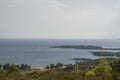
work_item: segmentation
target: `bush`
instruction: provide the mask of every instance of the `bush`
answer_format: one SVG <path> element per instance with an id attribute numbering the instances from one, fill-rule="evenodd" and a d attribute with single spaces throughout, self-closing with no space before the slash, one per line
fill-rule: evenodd
<path id="1" fill-rule="evenodd" d="M 0 70 L 0 78 L 2 78 L 6 77 L 6 72 L 4 70 Z"/>
<path id="2" fill-rule="evenodd" d="M 16 77 L 20 75 L 19 71 L 19 67 L 18 69 L 17 66 L 13 64 L 11 65 L 10 65 L 7 71 L 7 75 L 10 77 Z"/>

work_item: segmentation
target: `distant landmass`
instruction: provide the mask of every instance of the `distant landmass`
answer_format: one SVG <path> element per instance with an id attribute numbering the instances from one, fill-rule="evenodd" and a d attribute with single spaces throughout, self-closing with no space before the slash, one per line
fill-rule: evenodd
<path id="1" fill-rule="evenodd" d="M 95 56 L 111 56 L 120 57 L 120 52 L 115 52 L 103 51 L 92 51 L 92 54 Z"/>
<path id="2" fill-rule="evenodd" d="M 120 50 L 120 48 L 104 48 L 100 46 L 88 45 L 64 45 L 60 46 L 52 46 L 49 48 L 64 48 L 77 49 L 84 49 L 97 50 Z"/>

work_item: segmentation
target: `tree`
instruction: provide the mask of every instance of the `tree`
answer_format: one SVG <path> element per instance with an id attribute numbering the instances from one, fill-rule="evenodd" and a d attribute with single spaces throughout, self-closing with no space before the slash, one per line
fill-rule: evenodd
<path id="1" fill-rule="evenodd" d="M 65 69 L 69 71 L 72 71 L 74 69 L 74 65 L 70 64 L 66 65 L 66 68 Z"/>
<path id="2" fill-rule="evenodd" d="M 50 64 L 50 69 L 56 68 L 55 67 L 55 65 L 54 64 Z"/>
<path id="3" fill-rule="evenodd" d="M 95 80 L 93 79 L 95 75 L 95 72 L 92 70 L 90 70 L 92 71 L 88 70 L 85 75 L 86 80 L 88 79 L 91 80 Z"/>
<path id="4" fill-rule="evenodd" d="M 79 70 L 78 64 L 77 62 L 74 66 L 74 72 L 78 72 Z"/>
<path id="5" fill-rule="evenodd" d="M 51 67 L 47 66 L 46 65 L 46 69 L 49 69 Z"/>
<path id="6" fill-rule="evenodd" d="M 58 68 L 63 66 L 63 64 L 61 63 L 59 63 L 54 67 Z"/>
<path id="7" fill-rule="evenodd" d="M 8 75 L 9 75 L 16 76 L 14 75 L 18 76 L 19 74 L 19 69 L 15 64 L 11 64 L 13 65 L 10 65 L 7 71 Z"/>
<path id="8" fill-rule="evenodd" d="M 17 66 L 20 70 L 24 70 L 29 69 L 32 67 L 27 64 L 22 64 L 19 66 Z"/>
<path id="9" fill-rule="evenodd" d="M 1 70 L 2 66 L 0 63 L 0 68 Z"/>
<path id="10" fill-rule="evenodd" d="M 27 69 L 31 69 L 31 66 L 28 66 Z"/>
<path id="11" fill-rule="evenodd" d="M 115 59 L 111 64 L 112 69 L 113 67 L 113 71 L 120 72 L 120 58 L 117 59 Z"/>
<path id="12" fill-rule="evenodd" d="M 3 64 L 3 69 L 6 70 L 9 68 L 10 64 L 5 64 L 4 66 Z"/>
<path id="13" fill-rule="evenodd" d="M 85 75 L 86 77 L 95 76 L 95 75 L 94 71 L 92 71 L 88 70 Z"/>
<path id="14" fill-rule="evenodd" d="M 107 58 L 103 58 L 100 60 L 100 64 L 99 62 L 98 66 L 95 67 L 94 70 L 97 74 L 97 72 L 102 73 L 106 73 L 106 74 L 111 72 L 112 70 L 112 69 L 107 60 L 105 59 Z"/>

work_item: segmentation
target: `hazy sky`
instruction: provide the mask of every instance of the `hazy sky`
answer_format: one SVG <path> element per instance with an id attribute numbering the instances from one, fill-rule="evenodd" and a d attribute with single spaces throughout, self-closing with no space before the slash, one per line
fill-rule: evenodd
<path id="1" fill-rule="evenodd" d="M 120 38 L 120 0 L 0 0 L 0 38 L 78 38 L 90 38 L 88 39 L 97 38 L 106 38 L 104 39 L 111 38 Z"/>

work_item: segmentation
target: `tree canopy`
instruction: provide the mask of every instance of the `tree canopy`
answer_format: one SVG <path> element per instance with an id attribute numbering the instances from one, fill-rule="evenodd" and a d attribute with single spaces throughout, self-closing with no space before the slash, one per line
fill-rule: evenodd
<path id="1" fill-rule="evenodd" d="M 120 58 L 117 59 L 116 58 L 113 62 L 112 60 L 111 67 L 112 67 L 114 71 L 119 72 L 120 72 Z"/>
<path id="2" fill-rule="evenodd" d="M 111 66 L 110 65 L 106 59 L 107 58 L 103 58 L 100 60 L 100 64 L 99 62 L 98 66 L 95 67 L 94 70 L 95 73 L 100 73 L 109 74 L 112 70 Z"/>

